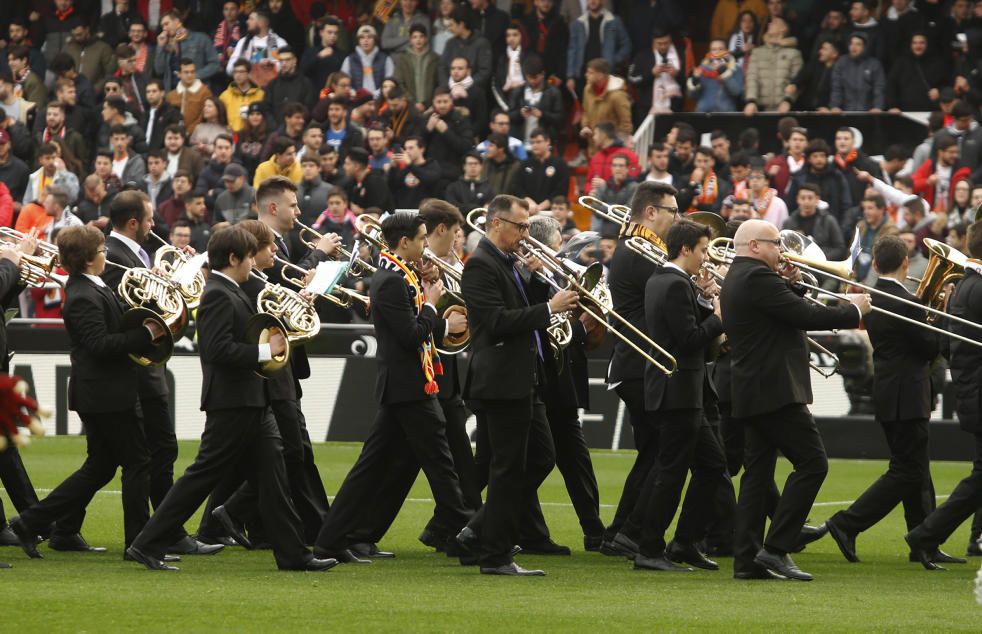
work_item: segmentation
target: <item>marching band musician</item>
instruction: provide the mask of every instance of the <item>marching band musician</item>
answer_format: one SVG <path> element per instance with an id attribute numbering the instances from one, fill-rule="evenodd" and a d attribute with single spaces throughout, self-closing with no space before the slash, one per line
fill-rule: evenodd
<path id="1" fill-rule="evenodd" d="M 715 285 L 705 281 L 703 289 L 698 288 L 691 277 L 699 275 L 706 258 L 711 232 L 710 227 L 683 220 L 671 225 L 666 238 L 668 262 L 654 271 L 645 288 L 645 319 L 649 336 L 677 360 L 677 371 L 670 377 L 651 365 L 645 367 L 645 406 L 658 434 L 658 456 L 637 504 L 643 511 L 638 557 L 634 561 L 635 569 L 662 571 L 692 571 L 674 562 L 685 563 L 707 570 L 718 570 L 718 564 L 706 558 L 696 545 L 703 539 L 712 516 L 712 507 L 719 487 L 725 484 L 726 464 L 722 448 L 704 413 L 704 392 L 715 399 L 715 389 L 706 369 L 707 348 L 723 331 Z M 664 536 L 678 508 L 689 469 L 692 473 L 674 538 L 666 547 Z"/>
<path id="2" fill-rule="evenodd" d="M 433 533 L 451 538 L 467 524 L 471 514 L 465 505 L 446 434 L 446 421 L 437 399 L 440 388 L 437 378 L 443 371 L 440 356 L 435 348 L 435 335 L 440 327 L 453 334 L 466 330 L 465 320 L 441 324 L 435 307 L 444 291 L 442 281 L 429 282 L 420 279 L 415 268 L 422 258 L 427 234 L 423 216 L 398 212 L 382 221 L 381 230 L 389 249 L 380 252 L 378 268 L 371 283 L 371 314 L 378 343 L 378 375 L 375 392 L 380 406 L 377 416 L 356 462 L 340 487 L 315 544 L 315 554 L 337 558 L 343 562 L 364 563 L 350 551 L 349 535 L 375 517 L 376 492 L 384 489 L 389 473 L 403 474 L 416 465 L 422 466 L 436 503 L 435 521 L 430 523 Z M 401 505 L 409 489 L 402 489 Z"/>
<path id="3" fill-rule="evenodd" d="M 782 268 L 778 229 L 764 220 L 746 220 L 735 233 L 736 256 L 722 286 L 721 301 L 723 324 L 731 348 L 732 414 L 743 422 L 746 435 L 745 472 L 741 481 L 736 518 L 734 576 L 738 579 L 766 579 L 779 577 L 808 581 L 813 576 L 800 570 L 787 554 L 797 547 L 803 524 L 828 471 L 827 457 L 819 432 L 806 404 L 812 403 L 808 347 L 804 330 L 855 328 L 871 307 L 869 295 L 848 295 L 850 304 L 833 307 L 818 306 L 795 293 L 787 282 L 800 280 L 800 270 Z M 765 538 L 764 527 L 767 511 L 767 493 L 773 479 L 778 450 L 793 464 Z"/>
<path id="4" fill-rule="evenodd" d="M 472 356 L 465 382 L 464 394 L 469 406 L 484 420 L 490 461 L 490 472 L 485 504 L 457 539 L 466 546 L 480 549 L 480 573 L 515 576 L 544 575 L 542 570 L 527 570 L 514 563 L 512 552 L 521 535 L 519 523 L 526 502 L 553 468 L 555 454 L 544 403 L 541 398 L 544 354 L 548 352 L 543 332 L 549 325 L 550 313 L 572 311 L 579 301 L 575 291 L 558 291 L 548 302 L 530 303 L 530 286 L 545 283 L 535 278 L 527 285 L 516 267 L 517 253 L 529 229 L 528 205 L 525 201 L 509 195 L 498 195 L 487 204 L 486 233 L 465 265 L 461 285 L 470 320 Z M 541 268 L 541 263 L 532 258 L 527 265 L 531 273 Z"/>
<path id="5" fill-rule="evenodd" d="M 69 273 L 63 312 L 65 327 L 71 343 L 72 372 L 69 384 L 69 408 L 79 414 L 86 431 L 87 458 L 80 468 L 53 490 L 46 498 L 11 520 L 10 524 L 25 552 L 32 558 L 42 558 L 37 546 L 37 537 L 51 523 L 64 517 L 81 515 L 94 494 L 113 479 L 118 467 L 122 467 L 122 495 L 125 543 L 129 547 L 149 518 L 149 459 L 146 441 L 137 409 L 138 377 L 128 356 L 132 353 L 149 353 L 167 334 L 161 324 L 149 321 L 138 327 L 123 330 L 123 310 L 117 298 L 101 278 L 106 260 L 105 236 L 93 225 L 62 228 L 57 239 L 60 263 Z"/>
<path id="6" fill-rule="evenodd" d="M 645 327 L 644 298 L 645 286 L 656 268 L 654 263 L 626 247 L 626 241 L 633 236 L 641 236 L 663 251 L 667 251 L 664 240 L 669 228 L 678 216 L 678 206 L 675 199 L 676 189 L 670 185 L 652 181 L 640 184 L 631 203 L 631 222 L 622 228 L 617 247 L 609 265 L 608 279 L 614 310 L 643 332 Z M 614 344 L 607 377 L 607 385 L 615 391 L 626 407 L 632 427 L 637 456 L 626 478 L 614 518 L 605 531 L 601 552 L 608 555 L 633 555 L 636 549 L 632 543 L 616 544 L 615 540 L 633 511 L 645 480 L 657 457 L 657 430 L 650 425 L 645 414 L 644 395 L 645 360 L 618 338 Z M 632 337 L 631 333 L 624 328 L 623 335 Z"/>
<path id="7" fill-rule="evenodd" d="M 226 474 L 237 469 L 250 468 L 248 475 L 258 489 L 258 504 L 278 568 L 282 570 L 324 571 L 338 564 L 336 560 L 314 558 L 304 544 L 301 522 L 290 500 L 282 443 L 269 403 L 268 390 L 264 380 L 255 372 L 261 364 L 285 353 L 288 345 L 282 332 L 271 332 L 267 343 L 249 343 L 246 330 L 249 320 L 256 313 L 255 302 L 251 302 L 240 286 L 249 280 L 257 251 L 257 240 L 249 233 L 235 226 L 213 233 L 208 245 L 210 272 L 197 314 L 197 328 L 203 377 L 201 407 L 207 414 L 198 454 L 181 478 L 176 481 L 164 501 L 127 551 L 131 558 L 152 570 L 177 570 L 163 561 L 165 551 L 175 530 L 189 518 Z"/>

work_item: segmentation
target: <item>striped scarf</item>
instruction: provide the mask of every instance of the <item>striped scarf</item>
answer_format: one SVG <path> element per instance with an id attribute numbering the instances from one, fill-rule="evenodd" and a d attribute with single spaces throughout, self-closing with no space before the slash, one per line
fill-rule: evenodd
<path id="1" fill-rule="evenodd" d="M 416 273 L 398 255 L 386 250 L 381 250 L 379 257 L 379 268 L 401 273 L 410 290 L 410 294 L 414 304 L 414 313 L 417 317 L 424 306 L 424 294 Z M 443 367 L 431 333 L 427 341 L 423 342 L 419 348 L 419 354 L 421 365 L 425 380 L 424 391 L 426 395 L 433 395 L 439 393 L 439 387 L 434 377 L 443 374 Z"/>
<path id="2" fill-rule="evenodd" d="M 666 253 L 668 251 L 667 246 L 660 236 L 650 229 L 637 223 L 630 223 L 623 226 L 620 233 L 619 238 L 624 239 L 637 236 L 644 238 Z"/>

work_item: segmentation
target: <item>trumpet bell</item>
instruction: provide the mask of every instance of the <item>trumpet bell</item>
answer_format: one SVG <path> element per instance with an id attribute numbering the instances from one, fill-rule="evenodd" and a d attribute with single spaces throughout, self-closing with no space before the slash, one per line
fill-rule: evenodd
<path id="1" fill-rule="evenodd" d="M 969 260 L 966 255 L 944 243 L 930 238 L 924 238 L 924 244 L 930 254 L 928 264 L 916 290 L 915 295 L 926 305 L 939 310 L 944 306 L 946 292 L 945 287 L 950 283 L 961 279 L 964 275 L 964 269 Z"/>
<path id="2" fill-rule="evenodd" d="M 381 229 L 381 224 L 375 217 L 368 214 L 361 214 L 356 220 L 356 226 L 362 237 L 374 247 L 380 250 L 388 250 L 388 246 Z"/>
<path id="3" fill-rule="evenodd" d="M 248 343 L 257 345 L 267 343 L 274 334 L 279 333 L 286 339 L 288 334 L 287 327 L 280 318 L 266 313 L 258 313 L 250 318 L 246 326 L 245 338 Z M 256 373 L 265 378 L 269 378 L 284 369 L 290 360 L 290 348 L 288 344 L 283 353 L 275 356 L 270 360 L 262 363 Z"/>
<path id="4" fill-rule="evenodd" d="M 129 358 L 142 367 L 156 367 L 165 364 L 173 354 L 174 342 L 174 337 L 168 324 L 160 315 L 150 309 L 137 307 L 129 309 L 124 314 L 121 322 L 123 330 L 128 330 L 144 326 L 149 322 L 154 322 L 163 330 L 165 334 L 161 342 L 155 345 L 154 350 L 144 355 L 133 353 L 129 354 Z"/>
<path id="5" fill-rule="evenodd" d="M 807 265 L 824 272 L 846 279 L 851 278 L 854 265 L 854 259 L 858 249 L 858 229 L 853 240 L 849 257 L 839 261 L 829 261 L 820 247 L 809 237 L 795 231 L 783 230 L 780 234 L 781 245 L 784 250 L 781 255 L 789 261 Z"/>

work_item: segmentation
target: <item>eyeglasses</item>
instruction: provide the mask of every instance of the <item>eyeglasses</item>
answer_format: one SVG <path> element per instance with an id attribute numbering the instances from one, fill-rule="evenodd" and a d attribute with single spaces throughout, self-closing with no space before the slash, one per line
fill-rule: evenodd
<path id="1" fill-rule="evenodd" d="M 653 204 L 652 206 L 658 209 L 662 210 L 667 211 L 673 215 L 679 215 L 679 207 L 664 206 L 666 205 Z"/>
<path id="2" fill-rule="evenodd" d="M 780 239 L 768 239 L 759 238 L 750 240 L 753 242 L 764 243 L 768 243 L 772 244 L 776 246 L 780 246 L 782 244 Z"/>
<path id="3" fill-rule="evenodd" d="M 521 223 L 515 222 L 505 218 L 499 216 L 497 219 L 506 222 L 515 226 L 521 231 L 524 232 L 529 231 L 531 226 L 530 223 Z"/>

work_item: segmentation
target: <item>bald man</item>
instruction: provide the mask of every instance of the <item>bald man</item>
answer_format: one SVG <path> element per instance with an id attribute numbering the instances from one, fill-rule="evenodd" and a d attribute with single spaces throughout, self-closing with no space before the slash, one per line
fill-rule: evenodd
<path id="1" fill-rule="evenodd" d="M 849 303 L 832 307 L 821 306 L 803 299 L 803 291 L 792 286 L 801 277 L 799 269 L 782 264 L 778 229 L 768 222 L 754 219 L 745 221 L 735 234 L 736 256 L 722 286 L 721 301 L 723 324 L 731 348 L 732 388 L 732 415 L 745 426 L 745 472 L 742 478 L 736 518 L 734 576 L 738 579 L 771 579 L 777 577 L 808 581 L 814 577 L 798 568 L 787 554 L 796 548 L 802 527 L 827 473 L 828 465 L 825 449 L 815 423 L 807 407 L 812 401 L 808 348 L 805 331 L 855 328 L 871 307 L 869 295 L 848 295 Z M 766 494 L 773 480 L 778 450 L 794 465 L 786 482 L 765 539 L 764 530 L 768 507 Z"/>

